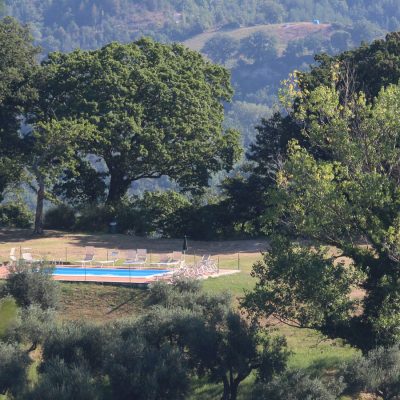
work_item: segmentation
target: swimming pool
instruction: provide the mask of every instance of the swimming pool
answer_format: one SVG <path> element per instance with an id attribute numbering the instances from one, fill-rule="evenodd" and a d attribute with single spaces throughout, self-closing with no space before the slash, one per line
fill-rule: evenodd
<path id="1" fill-rule="evenodd" d="M 171 270 L 149 269 L 143 269 L 139 270 L 135 269 L 126 269 L 104 268 L 80 268 L 62 267 L 58 266 L 53 270 L 53 275 L 60 276 L 85 276 L 112 277 L 143 278 L 147 278 L 155 276 L 163 275 L 171 272 Z"/>

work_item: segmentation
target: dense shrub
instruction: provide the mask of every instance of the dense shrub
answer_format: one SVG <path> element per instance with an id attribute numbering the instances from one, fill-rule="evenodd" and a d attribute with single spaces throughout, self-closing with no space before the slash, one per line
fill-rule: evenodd
<path id="1" fill-rule="evenodd" d="M 47 229 L 51 229 L 70 230 L 74 228 L 75 222 L 75 213 L 73 209 L 67 205 L 62 204 L 58 206 L 50 209 L 45 213 L 44 222 L 44 227 Z"/>
<path id="2" fill-rule="evenodd" d="M 328 385 L 318 378 L 313 378 L 300 371 L 290 371 L 273 379 L 270 383 L 258 385 L 254 391 L 252 397 L 255 400 L 283 400 L 336 400 L 344 389 L 344 385 L 340 379 L 334 384 Z"/>
<path id="3" fill-rule="evenodd" d="M 28 353 L 36 349 L 38 345 L 43 343 L 47 337 L 50 331 L 54 328 L 55 320 L 55 311 L 52 309 L 42 309 L 39 305 L 33 304 L 28 307 L 19 309 L 16 318 L 8 328 L 5 337 L 8 341 L 16 342 L 21 344 L 28 348 Z"/>
<path id="4" fill-rule="evenodd" d="M 0 341 L 0 394 L 4 395 L 8 392 L 15 395 L 23 391 L 26 384 L 26 373 L 30 360 L 26 352 L 22 351 L 16 344 L 7 344 Z"/>
<path id="5" fill-rule="evenodd" d="M 51 269 L 44 264 L 35 266 L 25 265 L 20 265 L 12 268 L 3 290 L 3 295 L 10 295 L 14 297 L 18 305 L 22 307 L 27 307 L 33 304 L 38 304 L 42 309 L 55 308 L 58 300 L 59 288 L 58 283 L 52 280 Z"/>
<path id="6" fill-rule="evenodd" d="M 69 322 L 59 326 L 55 329 L 51 331 L 43 345 L 43 359 L 46 363 L 52 360 L 58 359 L 62 360 L 65 364 L 71 367 L 76 364 L 85 364 L 87 369 L 93 372 L 101 371 L 103 365 L 103 361 L 105 356 L 104 351 L 107 340 L 106 333 L 99 327 L 94 325 L 81 322 Z"/>
<path id="7" fill-rule="evenodd" d="M 350 362 L 345 367 L 343 373 L 345 380 L 348 385 L 350 391 L 354 393 L 364 391 L 381 397 L 385 400 L 389 400 L 400 399 L 400 347 L 398 345 L 388 348 L 380 347 L 370 351 L 367 355 L 361 356 Z"/>
<path id="8" fill-rule="evenodd" d="M 101 398 L 100 391 L 89 371 L 83 366 L 75 364 L 71 365 L 66 364 L 63 360 L 58 359 L 54 359 L 47 364 L 43 373 L 39 375 L 39 382 L 31 392 L 27 395 L 26 399 L 33 400 L 96 400 Z"/>
<path id="9" fill-rule="evenodd" d="M 106 231 L 110 222 L 114 219 L 112 208 L 105 206 L 89 206 L 84 208 L 77 217 L 75 227 L 76 230 L 93 232 L 100 231 Z"/>
<path id="10" fill-rule="evenodd" d="M 7 203 L 0 205 L 0 226 L 6 227 L 25 228 L 30 228 L 33 218 L 33 214 L 24 203 L 20 202 L 14 202 L 12 203 Z"/>

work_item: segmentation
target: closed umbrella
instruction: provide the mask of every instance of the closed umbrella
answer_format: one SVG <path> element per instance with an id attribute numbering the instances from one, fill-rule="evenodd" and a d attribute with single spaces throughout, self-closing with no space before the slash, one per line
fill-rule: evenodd
<path id="1" fill-rule="evenodd" d="M 187 237 L 188 236 L 184 235 L 183 248 L 183 253 L 185 254 L 188 249 L 188 244 Z"/>

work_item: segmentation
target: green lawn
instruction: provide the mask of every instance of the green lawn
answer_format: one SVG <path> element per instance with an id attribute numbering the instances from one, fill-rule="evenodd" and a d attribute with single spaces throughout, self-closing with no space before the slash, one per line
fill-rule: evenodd
<path id="1" fill-rule="evenodd" d="M 86 283 L 60 283 L 61 293 L 58 314 L 61 320 L 80 319 L 102 323 L 120 318 L 138 315 L 143 311 L 143 303 L 147 294 L 147 290 L 130 287 Z M 340 364 L 357 354 L 355 350 L 345 345 L 340 341 L 324 340 L 316 331 L 291 328 L 279 324 L 272 333 L 286 336 L 292 354 L 289 361 L 290 368 L 303 368 L 314 374 L 334 373 Z M 219 264 L 220 269 L 239 269 L 240 273 L 214 278 L 210 278 L 203 281 L 203 287 L 207 292 L 216 293 L 227 291 L 231 293 L 235 300 L 234 304 L 238 305 L 239 298 L 243 296 L 245 291 L 251 290 L 254 286 L 256 280 L 250 276 L 251 267 L 257 261 L 261 259 L 261 254 L 251 249 L 258 246 L 258 241 L 248 241 L 245 246 L 241 243 L 206 243 L 198 244 L 198 251 L 194 254 L 201 254 L 212 253 L 214 258 Z M 96 237 L 85 235 L 79 235 L 63 236 L 52 235 L 29 245 L 56 253 L 64 245 L 68 245 L 70 249 L 77 248 L 81 250 L 82 246 L 97 243 L 99 251 L 124 245 L 124 248 L 136 247 L 153 248 L 154 252 L 161 253 L 169 249 L 177 248 L 180 243 L 172 241 L 164 241 L 136 243 L 132 245 L 124 243 L 120 236 L 105 235 Z M 222 387 L 202 381 L 196 381 L 194 387 L 193 400 L 216 400 L 220 398 Z M 15 317 L 17 309 L 16 303 L 8 299 L 0 302 L 0 336 Z M 244 399 L 253 387 L 255 376 L 252 375 L 242 383 L 239 394 L 239 399 Z M 35 382 L 37 361 L 29 371 L 30 382 Z M 21 239 L 25 238 L 25 233 L 21 233 Z"/>
<path id="2" fill-rule="evenodd" d="M 0 336 L 1 338 L 4 334 L 8 326 L 12 323 L 16 316 L 17 310 L 17 306 L 14 300 L 9 298 L 6 298 L 0 301 Z"/>

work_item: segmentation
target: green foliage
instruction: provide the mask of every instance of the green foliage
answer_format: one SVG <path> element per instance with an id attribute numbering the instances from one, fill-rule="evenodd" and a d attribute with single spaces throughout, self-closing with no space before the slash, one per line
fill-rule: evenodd
<path id="1" fill-rule="evenodd" d="M 388 348 L 381 347 L 371 350 L 368 354 L 359 357 L 346 365 L 343 371 L 345 379 L 350 391 L 356 393 L 360 391 L 364 391 L 380 397 L 384 400 L 391 400 L 397 399 L 400 392 L 400 351 L 398 345 Z"/>
<path id="2" fill-rule="evenodd" d="M 337 85 L 340 92 L 344 92 L 349 89 L 351 89 L 357 92 L 361 90 L 366 94 L 368 100 L 370 101 L 377 96 L 382 87 L 392 84 L 397 84 L 400 78 L 399 57 L 400 37 L 399 33 L 394 32 L 386 35 L 385 39 L 376 40 L 371 44 L 366 43 L 359 47 L 351 51 L 344 52 L 336 56 L 321 55 L 316 57 L 318 64 L 312 67 L 310 72 L 306 73 L 301 73 L 299 77 L 301 87 L 310 90 L 314 89 L 320 85 L 328 86 L 331 84 L 332 72 L 332 67 L 339 68 L 338 79 Z"/>
<path id="3" fill-rule="evenodd" d="M 257 277 L 258 281 L 253 292 L 247 294 L 244 303 L 249 310 L 260 311 L 269 317 L 276 317 L 292 325 L 304 327 L 310 327 L 328 332 L 335 326 L 335 335 L 340 327 L 347 329 L 346 325 L 353 314 L 357 303 L 349 298 L 352 287 L 358 283 L 358 278 L 352 266 L 345 266 L 343 262 L 335 262 L 335 257 L 329 256 L 323 248 L 311 250 L 307 247 L 293 244 L 283 240 L 275 240 L 271 245 L 271 250 L 264 254 L 264 260 L 253 266 L 252 276 Z"/>
<path id="4" fill-rule="evenodd" d="M 229 60 L 234 57 L 239 49 L 239 41 L 227 35 L 222 34 L 216 35 L 206 42 L 203 48 L 202 47 L 202 52 L 212 59 L 218 63 L 225 64 Z"/>
<path id="5" fill-rule="evenodd" d="M 177 0 L 146 1 L 112 0 L 85 1 L 73 0 L 61 0 L 56 4 L 52 2 L 42 3 L 30 0 L 22 2 L 8 2 L 8 11 L 22 21 L 32 24 L 42 47 L 47 51 L 60 50 L 68 52 L 76 48 L 93 49 L 112 41 L 128 42 L 142 35 L 148 35 L 164 40 L 180 40 L 204 31 L 217 28 L 230 29 L 241 25 L 248 26 L 259 24 L 299 21 L 310 21 L 315 17 L 325 22 L 338 22 L 347 26 L 351 24 L 355 25 L 354 36 L 355 40 L 368 39 L 368 34 L 375 33 L 379 28 L 387 30 L 396 30 L 399 26 L 400 15 L 397 6 L 396 0 L 386 0 L 359 2 L 332 0 L 322 3 L 315 0 L 306 1 L 274 0 L 256 0 L 246 4 L 246 8 L 239 0 L 229 0 L 205 1 L 189 0 L 184 3 Z"/>
<path id="6" fill-rule="evenodd" d="M 35 233 L 39 234 L 43 233 L 43 202 L 46 196 L 46 189 L 51 193 L 52 186 L 57 182 L 63 171 L 67 169 L 73 173 L 77 164 L 76 153 L 79 149 L 79 144 L 91 139 L 94 129 L 92 125 L 86 121 L 82 120 L 80 121 L 64 119 L 59 121 L 54 119 L 49 120 L 48 110 L 38 106 L 39 108 L 31 119 L 33 126 L 32 130 L 29 135 L 25 136 L 24 140 L 29 147 L 29 151 L 27 168 L 36 184 L 37 199 L 35 221 Z"/>
<path id="7" fill-rule="evenodd" d="M 12 202 L 4 203 L 0 205 L 0 226 L 6 227 L 27 228 L 31 227 L 33 217 L 32 213 L 25 204 L 20 201 L 16 202 Z"/>
<path id="8" fill-rule="evenodd" d="M 268 384 L 260 385 L 254 390 L 253 399 L 278 400 L 284 399 L 289 400 L 333 400 L 338 399 L 345 386 L 340 378 L 334 384 L 328 385 L 319 378 L 313 378 L 301 371 L 290 371 L 282 375 L 278 376 Z"/>
<path id="9" fill-rule="evenodd" d="M 130 336 L 115 340 L 110 347 L 110 355 L 107 359 L 106 363 L 106 371 L 109 377 L 112 395 L 112 399 L 123 400 L 129 398 L 134 398 L 139 400 L 158 399 L 172 400 L 186 399 L 189 387 L 189 376 L 186 363 L 178 349 L 173 346 L 166 343 L 159 346 L 155 346 L 139 337 Z"/>
<path id="10" fill-rule="evenodd" d="M 136 220 L 134 223 L 134 229 L 139 234 L 147 234 L 160 233 L 165 237 L 181 237 L 185 234 L 184 213 L 187 209 L 191 208 L 191 203 L 187 197 L 174 191 L 169 190 L 163 192 L 159 191 L 155 192 L 145 192 L 142 198 L 137 199 L 134 203 L 136 210 Z M 124 219 L 119 216 L 116 218 L 122 223 Z"/>
<path id="11" fill-rule="evenodd" d="M 1 121 L 0 128 L 0 200 L 3 200 L 3 193 L 7 188 L 20 182 L 23 167 L 22 158 L 23 148 L 19 134 L 21 113 L 36 96 L 36 91 L 33 86 L 32 77 L 37 64 L 36 59 L 39 50 L 33 44 L 33 40 L 27 27 L 20 25 L 14 18 L 7 17 L 0 20 L 0 117 Z"/>
<path id="12" fill-rule="evenodd" d="M 100 389 L 94 381 L 92 376 L 85 366 L 73 364 L 69 365 L 62 360 L 58 359 L 54 359 L 47 363 L 44 372 L 40 373 L 39 381 L 35 387 L 27 394 L 26 398 L 30 400 L 51 400 L 55 399 L 64 400 L 98 400 L 103 398 Z"/>
<path id="13" fill-rule="evenodd" d="M 106 198 L 105 192 L 106 190 L 106 185 L 104 181 L 106 174 L 98 171 L 94 167 L 90 162 L 84 159 L 77 157 L 76 163 L 74 171 L 69 170 L 65 170 L 61 179 L 54 185 L 53 190 L 54 195 L 61 198 L 69 204 L 78 207 L 82 207 L 88 204 L 98 204 L 104 202 Z"/>
<path id="14" fill-rule="evenodd" d="M 35 350 L 39 344 L 43 343 L 47 337 L 50 331 L 54 327 L 55 321 L 55 313 L 53 309 L 42 309 L 39 305 L 33 304 L 27 307 L 19 309 L 16 318 L 6 331 L 6 335 L 5 336 L 9 341 L 19 343 L 29 347 L 28 352 Z"/>
<path id="15" fill-rule="evenodd" d="M 48 363 L 58 359 L 71 368 L 75 365 L 84 365 L 87 370 L 96 373 L 102 371 L 105 354 L 105 346 L 108 338 L 104 330 L 97 326 L 81 322 L 68 322 L 56 327 L 49 334 L 43 344 L 43 357 L 44 363 L 42 366 L 45 370 Z"/>
<path id="16" fill-rule="evenodd" d="M 58 294 L 58 283 L 52 280 L 51 269 L 50 267 L 44 264 L 30 265 L 18 264 L 20 265 L 10 268 L 10 273 L 4 287 L 4 294 L 13 296 L 20 307 L 28 307 L 34 304 L 39 305 L 42 309 L 55 308 L 57 304 Z"/>
<path id="17" fill-rule="evenodd" d="M 257 32 L 242 40 L 241 43 L 242 54 L 247 58 L 252 60 L 258 64 L 266 62 L 277 57 L 277 39 L 273 36 L 269 36 L 263 32 Z"/>
<path id="18" fill-rule="evenodd" d="M 107 231 L 108 225 L 114 218 L 113 209 L 107 206 L 98 205 L 100 206 L 87 205 L 87 206 L 80 210 L 80 211 L 76 218 L 76 223 L 74 227 L 76 230 L 90 232 Z M 125 208 L 121 207 L 124 211 L 120 211 L 126 216 Z M 124 224 L 126 224 L 128 220 L 124 220 Z"/>
<path id="19" fill-rule="evenodd" d="M 236 400 L 240 383 L 254 370 L 258 370 L 260 377 L 266 381 L 270 380 L 275 374 L 281 372 L 285 367 L 288 355 L 286 348 L 286 343 L 281 337 L 273 340 L 266 337 L 262 338 L 259 331 L 259 326 L 243 319 L 240 314 L 231 310 L 229 298 L 207 294 L 201 291 L 198 285 L 185 281 L 177 282 L 173 287 L 161 283 L 153 286 L 150 293 L 149 300 L 153 310 L 139 322 L 139 326 L 145 333 L 150 340 L 155 340 L 158 345 L 173 338 L 178 347 L 186 346 L 188 350 L 188 363 L 199 376 L 206 375 L 212 382 L 224 384 L 223 400 Z"/>
<path id="20" fill-rule="evenodd" d="M 52 53 L 44 64 L 43 97 L 38 108 L 45 108 L 51 97 L 51 110 L 62 116 L 72 118 L 85 118 L 96 127 L 96 136 L 82 146 L 82 150 L 100 157 L 107 166 L 110 181 L 107 200 L 109 204 L 117 203 L 127 191 L 131 182 L 144 178 L 158 178 L 166 174 L 186 189 L 194 190 L 202 186 L 207 186 L 211 174 L 224 169 L 229 170 L 240 155 L 237 131 L 222 129 L 223 115 L 223 102 L 229 101 L 232 95 L 228 72 L 223 68 L 207 62 L 197 53 L 177 44 L 164 45 L 145 38 L 126 45 L 113 43 L 93 52 L 78 50 L 68 54 Z M 101 93 L 113 93 L 107 97 Z"/>
<path id="21" fill-rule="evenodd" d="M 15 395 L 21 394 L 26 386 L 26 373 L 30 360 L 28 354 L 20 349 L 17 345 L 4 343 L 0 341 L 0 394 L 4 395 L 8 393 Z"/>
<path id="22" fill-rule="evenodd" d="M 71 230 L 75 225 L 76 219 L 74 210 L 70 206 L 62 204 L 48 210 L 45 214 L 44 219 L 44 228 L 48 229 Z"/>
<path id="23" fill-rule="evenodd" d="M 3 339 L 4 335 L 15 320 L 17 316 L 17 306 L 15 300 L 11 296 L 7 297 L 0 296 L 3 298 L 0 301 L 0 339 Z"/>
<path id="24" fill-rule="evenodd" d="M 279 200 L 275 212 L 282 230 L 287 237 L 295 236 L 310 239 L 309 250 L 297 251 L 284 249 L 281 256 L 277 252 L 281 245 L 272 250 L 272 260 L 267 254 L 266 261 L 272 265 L 256 266 L 255 273 L 260 276 L 261 289 L 254 301 L 264 309 L 266 300 L 272 304 L 272 312 L 276 312 L 282 319 L 303 318 L 316 328 L 333 337 L 342 337 L 357 347 L 367 350 L 378 344 L 390 345 L 398 341 L 399 311 L 397 306 L 398 290 L 397 286 L 398 240 L 398 177 L 397 172 L 399 156 L 398 141 L 399 123 L 396 117 L 400 96 L 400 87 L 393 85 L 381 90 L 374 102 L 369 104 L 364 95 L 350 92 L 344 99 L 333 83 L 329 86 L 320 86 L 311 91 L 304 91 L 297 95 L 298 108 L 295 112 L 296 118 L 304 124 L 303 134 L 308 140 L 307 146 L 302 148 L 296 140 L 290 143 L 287 158 L 277 177 L 278 190 L 274 196 Z M 354 314 L 349 296 L 352 285 L 365 291 L 360 314 Z M 297 273 L 295 265 L 303 265 L 304 272 L 313 265 L 320 265 L 320 271 L 313 271 L 301 277 L 302 287 L 299 292 L 296 282 Z M 327 260 L 324 254 L 314 248 L 322 243 L 337 247 L 336 259 Z M 340 267 L 340 257 L 348 257 L 353 265 L 352 269 Z M 303 305 L 295 315 L 290 312 L 295 302 Z M 314 303 L 305 317 L 301 313 L 304 307 L 307 311 L 308 300 Z M 285 285 L 287 291 L 282 298 L 274 297 L 275 293 L 280 293 Z M 357 271 L 358 281 L 351 278 L 351 272 L 353 268 Z M 312 319 L 320 312 L 321 305 L 325 309 L 318 318 L 321 322 Z M 359 247 L 360 241 L 368 243 L 368 247 Z M 332 296 L 329 305 L 324 301 Z M 325 276 L 320 276 L 322 272 L 330 272 Z M 314 285 L 313 291 L 306 291 Z M 271 311 L 267 305 L 267 315 Z"/>

